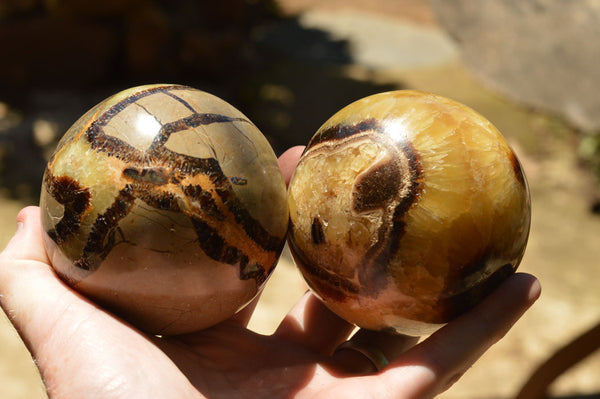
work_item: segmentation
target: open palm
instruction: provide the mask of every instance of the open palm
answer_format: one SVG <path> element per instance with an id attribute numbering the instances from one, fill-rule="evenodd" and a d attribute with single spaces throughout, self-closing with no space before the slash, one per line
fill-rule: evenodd
<path id="1" fill-rule="evenodd" d="M 351 339 L 379 347 L 390 361 L 389 367 L 377 372 L 370 361 L 356 352 L 345 350 L 336 352 L 335 348 L 352 334 L 353 327 L 330 312 L 308 292 L 284 319 L 274 334 L 268 336 L 255 333 L 245 328 L 253 309 L 252 305 L 225 322 L 205 330 L 177 337 L 158 337 L 148 336 L 79 295 L 57 278 L 50 266 L 43 244 L 39 208 L 28 207 L 19 214 L 17 232 L 0 257 L 0 302 L 34 357 L 51 398 L 203 398 L 423 398 L 432 397 L 448 388 L 494 343 L 504 335 L 540 294 L 540 285 L 533 276 L 520 273 L 513 276 L 475 309 L 444 327 L 418 344 L 415 338 L 359 330 Z M 283 155 L 279 162 L 288 181 L 299 154 L 297 147 Z"/>

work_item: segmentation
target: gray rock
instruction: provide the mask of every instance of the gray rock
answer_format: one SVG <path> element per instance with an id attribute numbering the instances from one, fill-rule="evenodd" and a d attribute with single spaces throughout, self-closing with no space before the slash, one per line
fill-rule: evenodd
<path id="1" fill-rule="evenodd" d="M 451 40 L 442 30 L 410 23 L 405 21 L 401 23 L 397 20 L 376 15 L 343 10 L 334 12 L 316 11 L 306 12 L 300 16 L 300 24 L 308 28 L 327 30 L 334 39 L 347 41 L 354 63 L 374 69 L 414 68 L 434 66 L 450 62 L 458 58 L 455 46 Z"/>
<path id="2" fill-rule="evenodd" d="M 429 0 L 440 23 L 457 42 L 466 65 L 480 78 L 494 89 L 522 103 L 561 114 L 579 128 L 590 131 L 600 130 L 600 0 L 580 0 L 576 1 L 556 0 L 445 0 Z"/>

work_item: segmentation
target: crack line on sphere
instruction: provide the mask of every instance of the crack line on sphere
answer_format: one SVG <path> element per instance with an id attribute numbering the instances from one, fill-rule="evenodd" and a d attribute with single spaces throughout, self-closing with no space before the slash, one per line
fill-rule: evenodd
<path id="1" fill-rule="evenodd" d="M 182 98 L 176 95 L 168 90 L 165 90 L 164 93 L 165 94 L 182 104 L 183 106 L 193 113 L 196 113 L 196 110 L 186 101 Z"/>

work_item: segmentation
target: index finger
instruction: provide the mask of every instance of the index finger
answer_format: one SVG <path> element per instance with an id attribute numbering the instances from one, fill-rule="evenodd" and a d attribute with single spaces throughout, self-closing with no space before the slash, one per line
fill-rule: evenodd
<path id="1" fill-rule="evenodd" d="M 541 292 L 540 283 L 533 275 L 518 273 L 511 277 L 475 308 L 442 328 L 418 345 L 409 350 L 381 374 L 382 382 L 390 387 L 402 384 L 398 389 L 406 390 L 406 372 L 415 373 L 413 380 L 414 397 L 432 397 L 449 388 L 485 351 L 502 338 L 525 312 L 537 299 Z"/>

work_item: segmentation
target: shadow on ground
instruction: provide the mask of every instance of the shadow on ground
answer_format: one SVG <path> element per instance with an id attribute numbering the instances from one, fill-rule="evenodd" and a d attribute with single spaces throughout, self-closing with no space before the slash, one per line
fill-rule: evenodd
<path id="1" fill-rule="evenodd" d="M 73 75 L 71 83 L 63 74 L 57 74 L 67 61 L 51 59 L 47 61 L 56 68 L 49 68 L 45 79 L 43 70 L 27 63 L 41 62 L 37 57 L 23 58 L 20 71 L 36 73 L 31 85 L 11 86 L 11 76 L 3 81 L 0 96 L 0 195 L 30 204 L 37 204 L 41 179 L 46 160 L 59 139 L 76 119 L 103 99 L 123 89 L 140 84 L 157 83 L 177 83 L 192 86 L 218 95 L 241 110 L 260 128 L 278 155 L 290 146 L 306 144 L 322 123 L 338 110 L 352 101 L 374 93 L 399 88 L 399 85 L 383 85 L 352 77 L 347 70 L 352 63 L 352 57 L 345 41 L 332 39 L 328 33 L 318 29 L 302 27 L 294 17 L 278 17 L 276 13 L 243 31 L 245 40 L 231 44 L 219 36 L 222 32 L 214 30 L 215 42 L 220 38 L 228 44 L 227 52 L 245 52 L 238 64 L 222 61 L 228 57 L 220 45 L 212 43 L 207 44 L 221 50 L 214 58 L 207 58 L 202 66 L 195 69 L 192 62 L 174 72 L 159 62 L 154 71 L 146 67 L 143 75 L 137 75 L 125 67 L 126 60 L 116 60 L 114 65 L 107 67 L 106 74 L 87 76 L 85 65 L 81 65 L 82 76 Z M 51 29 L 57 18 L 51 15 L 39 22 L 45 30 Z M 43 52 L 49 58 L 61 56 L 61 52 L 47 49 Z M 117 48 L 126 47 L 126 43 L 116 43 Z M 71 44 L 76 47 L 81 40 Z"/>

